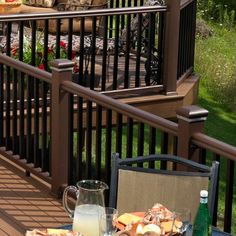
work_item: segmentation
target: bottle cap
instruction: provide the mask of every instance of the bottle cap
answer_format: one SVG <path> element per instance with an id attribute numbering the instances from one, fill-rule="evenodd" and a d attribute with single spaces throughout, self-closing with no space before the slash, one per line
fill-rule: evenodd
<path id="1" fill-rule="evenodd" d="M 204 198 L 208 197 L 208 191 L 206 190 L 201 190 L 200 192 L 200 196 Z"/>

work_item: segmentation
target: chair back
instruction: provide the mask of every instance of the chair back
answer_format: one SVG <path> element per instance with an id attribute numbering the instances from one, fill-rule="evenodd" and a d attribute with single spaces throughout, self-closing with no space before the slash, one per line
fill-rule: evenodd
<path id="1" fill-rule="evenodd" d="M 167 155 L 152 155 L 145 157 L 141 157 L 121 160 L 118 154 L 114 155 L 114 159 L 111 182 L 110 205 L 117 208 L 120 214 L 127 212 L 147 211 L 149 209 L 156 203 L 161 203 L 169 209 L 172 210 L 183 208 L 188 208 L 191 212 L 191 219 L 194 220 L 199 204 L 200 192 L 203 188 L 209 190 L 209 209 L 211 216 L 213 213 L 215 198 L 215 191 L 214 189 L 216 186 L 215 182 L 218 175 L 214 172 L 218 172 L 218 163 L 214 162 L 212 167 L 208 167 L 179 157 Z M 167 161 L 172 164 L 167 166 L 173 166 L 173 163 L 185 164 L 186 166 L 191 167 L 191 171 L 159 170 L 161 169 L 148 168 L 148 164 L 141 166 L 145 163 L 157 161 Z M 159 166 L 155 162 L 154 166 Z M 211 194 L 213 190 L 214 195 Z"/>

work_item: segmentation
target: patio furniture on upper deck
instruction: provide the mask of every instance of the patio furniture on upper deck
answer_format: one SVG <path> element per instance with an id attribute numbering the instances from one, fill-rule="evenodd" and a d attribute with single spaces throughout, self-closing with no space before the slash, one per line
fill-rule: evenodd
<path id="1" fill-rule="evenodd" d="M 118 209 L 119 213 L 126 212 L 144 211 L 148 209 L 158 202 L 173 210 L 176 208 L 189 208 L 191 212 L 191 220 L 194 219 L 199 203 L 199 196 L 200 190 L 209 188 L 209 212 L 212 217 L 215 202 L 216 186 L 218 175 L 218 162 L 213 162 L 212 166 L 210 167 L 188 160 L 176 156 L 159 154 L 161 155 L 152 155 L 134 158 L 120 159 L 118 154 L 113 154 L 113 165 L 111 179 L 109 205 Z M 167 162 L 171 170 L 154 169 L 163 162 Z M 176 167 L 185 169 L 176 171 Z"/>

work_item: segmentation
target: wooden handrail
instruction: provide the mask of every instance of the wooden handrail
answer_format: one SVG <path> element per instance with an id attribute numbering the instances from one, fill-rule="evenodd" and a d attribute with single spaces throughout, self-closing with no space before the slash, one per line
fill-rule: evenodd
<path id="1" fill-rule="evenodd" d="M 191 142 L 196 145 L 209 150 L 218 155 L 223 156 L 234 161 L 236 161 L 236 147 L 233 146 L 225 143 L 214 138 L 208 136 L 202 133 L 194 133 L 192 137 Z"/>
<path id="2" fill-rule="evenodd" d="M 51 84 L 51 77 L 52 79 L 51 73 L 45 71 L 31 65 L 29 65 L 25 63 L 14 59 L 10 57 L 0 53 L 0 63 L 13 68 L 19 71 L 20 72 L 27 74 L 29 76 L 31 76 L 39 79 L 50 84 Z"/>
<path id="3" fill-rule="evenodd" d="M 132 118 L 136 120 L 147 124 L 153 127 L 161 129 L 164 131 L 176 136 L 177 134 L 178 128 L 178 124 L 177 124 L 173 122 L 157 116 L 129 105 L 123 103 L 117 100 L 112 99 L 104 95 L 91 90 L 87 88 L 81 86 L 70 81 L 65 81 L 61 83 L 61 88 L 66 91 L 70 93 L 75 94 L 98 104 L 106 108 L 111 109 L 117 112 L 119 112 Z"/>

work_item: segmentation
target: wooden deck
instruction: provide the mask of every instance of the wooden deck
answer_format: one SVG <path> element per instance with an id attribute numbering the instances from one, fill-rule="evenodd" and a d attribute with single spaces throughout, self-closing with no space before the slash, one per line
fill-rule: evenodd
<path id="1" fill-rule="evenodd" d="M 66 224 L 71 223 L 71 220 L 65 212 L 60 201 L 51 195 L 49 190 L 50 186 L 42 183 L 34 177 L 27 177 L 24 172 L 20 169 L 7 162 L 6 159 L 0 156 L 0 227 L 0 236 L 20 236 L 25 235 L 26 230 L 37 228 L 38 229 L 42 229 L 56 227 Z"/>

